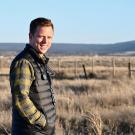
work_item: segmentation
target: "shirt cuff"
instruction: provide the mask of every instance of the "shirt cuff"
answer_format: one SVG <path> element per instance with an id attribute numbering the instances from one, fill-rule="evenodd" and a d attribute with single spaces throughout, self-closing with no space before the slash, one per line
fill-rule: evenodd
<path id="1" fill-rule="evenodd" d="M 36 119 L 35 125 L 39 126 L 43 128 L 46 126 L 46 121 L 45 114 L 44 116 L 41 112 L 41 115 L 37 121 Z"/>

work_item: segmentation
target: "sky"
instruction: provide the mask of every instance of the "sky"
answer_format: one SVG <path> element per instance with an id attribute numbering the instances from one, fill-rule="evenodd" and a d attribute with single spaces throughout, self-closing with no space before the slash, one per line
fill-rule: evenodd
<path id="1" fill-rule="evenodd" d="M 126 41 L 135 40 L 135 0 L 64 0 L 19 0 L 1 0 L 0 7 L 0 42 L 11 43 L 24 43 L 28 42 L 29 27 L 30 21 L 38 17 L 45 17 L 51 19 L 53 23 L 55 28 L 55 32 L 53 40 L 54 43 L 84 43 L 88 44 L 97 43 L 113 43 Z"/>

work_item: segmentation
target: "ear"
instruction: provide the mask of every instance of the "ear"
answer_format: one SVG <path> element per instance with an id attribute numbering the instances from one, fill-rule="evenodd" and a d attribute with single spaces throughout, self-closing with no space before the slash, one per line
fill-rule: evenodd
<path id="1" fill-rule="evenodd" d="M 32 33 L 29 33 L 29 43 L 31 43 L 33 39 L 33 37 Z"/>
<path id="2" fill-rule="evenodd" d="M 30 32 L 29 34 L 29 40 L 33 39 L 32 38 L 32 34 Z"/>

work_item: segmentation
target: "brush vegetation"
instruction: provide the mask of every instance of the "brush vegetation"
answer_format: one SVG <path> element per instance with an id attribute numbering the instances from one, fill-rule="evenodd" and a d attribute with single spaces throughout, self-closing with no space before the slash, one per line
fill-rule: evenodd
<path id="1" fill-rule="evenodd" d="M 94 64 L 94 69 L 92 69 L 92 58 L 88 56 L 83 56 L 75 57 L 64 57 L 60 63 L 56 60 L 61 58 L 56 58 L 50 62 L 50 67 L 55 69 L 55 74 L 53 81 L 53 86 L 56 94 L 57 106 L 57 123 L 56 121 L 57 133 L 59 135 L 123 135 L 134 135 L 135 133 L 135 80 L 134 73 L 132 74 L 132 78 L 128 78 L 128 61 L 132 62 L 132 69 L 134 69 L 134 58 L 124 57 L 115 57 L 115 72 L 115 76 L 112 76 L 112 71 L 113 69 L 112 64 L 112 60 L 114 57 L 108 56 L 100 57 L 96 57 Z M 9 84 L 8 77 L 0 77 L 0 134 L 6 134 L 10 133 L 11 129 L 11 108 L 12 110 L 10 88 Z M 9 65 L 12 59 L 4 60 L 4 57 L 2 63 L 5 63 L 1 67 L 1 71 L 6 72 L 9 70 Z M 82 67 L 82 64 L 85 64 L 88 77 L 86 81 L 84 74 Z M 78 61 L 76 67 L 76 61 Z M 59 68 L 59 64 L 61 65 Z"/>

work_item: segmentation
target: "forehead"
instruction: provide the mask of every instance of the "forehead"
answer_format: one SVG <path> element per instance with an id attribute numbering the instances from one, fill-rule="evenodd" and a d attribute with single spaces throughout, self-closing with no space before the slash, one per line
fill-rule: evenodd
<path id="1" fill-rule="evenodd" d="M 51 26 L 38 26 L 36 29 L 36 33 L 53 33 L 53 30 Z"/>

